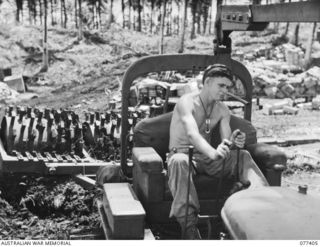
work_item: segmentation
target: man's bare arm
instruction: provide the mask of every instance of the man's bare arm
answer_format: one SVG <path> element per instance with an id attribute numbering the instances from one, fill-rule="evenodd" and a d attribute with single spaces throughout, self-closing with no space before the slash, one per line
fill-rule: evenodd
<path id="1" fill-rule="evenodd" d="M 211 159 L 215 160 L 219 159 L 219 155 L 217 152 L 217 150 L 212 147 L 201 135 L 199 131 L 199 129 L 193 115 L 192 116 L 193 106 L 193 101 L 188 97 L 184 97 L 178 102 L 177 106 L 178 114 L 179 114 L 182 121 L 183 125 L 186 130 L 187 135 L 189 140 L 196 149 L 200 152 L 207 156 Z"/>
<path id="2" fill-rule="evenodd" d="M 238 129 L 232 132 L 230 126 L 230 119 L 231 115 L 229 109 L 225 106 L 223 107 L 227 108 L 222 110 L 224 111 L 223 116 L 220 125 L 220 129 L 221 139 L 228 139 L 238 147 L 241 148 L 243 148 L 245 141 L 245 133 L 242 132 Z"/>
<path id="3" fill-rule="evenodd" d="M 223 104 L 221 109 L 222 111 L 222 118 L 220 124 L 220 130 L 221 140 L 226 139 L 228 139 L 228 141 L 231 137 L 232 131 L 231 133 L 230 123 L 230 119 L 231 115 L 229 110 L 227 106 L 224 105 Z"/>

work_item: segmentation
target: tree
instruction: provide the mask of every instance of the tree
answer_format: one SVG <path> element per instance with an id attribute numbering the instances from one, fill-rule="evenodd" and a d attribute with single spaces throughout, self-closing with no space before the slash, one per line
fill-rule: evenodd
<path id="1" fill-rule="evenodd" d="M 188 4 L 188 0 L 184 0 L 183 3 L 182 21 L 181 25 L 182 29 L 180 35 L 180 46 L 178 52 L 179 53 L 183 53 L 184 49 L 184 41 L 186 25 L 187 11 Z"/>
<path id="2" fill-rule="evenodd" d="M 121 4 L 122 16 L 123 17 L 122 22 L 122 28 L 125 28 L 125 5 L 124 0 L 121 0 Z"/>
<path id="3" fill-rule="evenodd" d="M 297 23 L 295 29 L 293 43 L 294 45 L 298 46 L 299 42 L 299 31 L 300 25 L 301 24 Z"/>
<path id="4" fill-rule="evenodd" d="M 113 21 L 113 0 L 109 0 L 109 9 L 107 22 L 107 26 L 109 29 Z"/>
<path id="5" fill-rule="evenodd" d="M 78 40 L 82 40 L 83 38 L 83 30 L 81 29 L 83 29 L 82 25 L 83 27 L 82 18 L 82 0 L 78 0 L 78 12 L 79 10 L 78 17 L 79 18 L 78 23 L 79 27 L 78 28 Z"/>
<path id="6" fill-rule="evenodd" d="M 39 4 L 39 11 L 40 21 L 40 25 L 42 25 L 42 17 L 43 13 L 42 2 L 41 0 L 38 0 Z"/>
<path id="7" fill-rule="evenodd" d="M 51 21 L 51 25 L 54 26 L 55 24 L 53 12 L 53 0 L 50 0 L 50 9 Z"/>
<path id="8" fill-rule="evenodd" d="M 211 18 L 209 30 L 209 34 L 214 33 L 215 33 L 215 24 L 216 20 L 217 8 L 217 0 L 212 0 L 211 3 Z"/>
<path id="9" fill-rule="evenodd" d="M 67 13 L 65 0 L 61 0 L 61 25 L 63 28 L 67 28 L 67 22 L 68 18 Z"/>
<path id="10" fill-rule="evenodd" d="M 98 12 L 97 10 L 98 14 L 98 27 L 100 30 L 101 26 L 101 12 L 102 4 L 101 0 L 96 1 L 99 3 L 97 3 L 98 5 Z"/>
<path id="11" fill-rule="evenodd" d="M 141 16 L 142 8 L 140 0 L 137 0 L 137 1 L 135 6 L 138 12 L 138 20 L 137 31 L 140 32 L 141 32 Z"/>
<path id="12" fill-rule="evenodd" d="M 29 24 L 32 24 L 32 5 L 31 0 L 28 0 L 27 2 L 28 6 L 29 20 Z M 3 0 L 0 0 L 0 6 L 2 2 L 2 1 Z"/>
<path id="13" fill-rule="evenodd" d="M 192 20 L 191 31 L 190 35 L 190 39 L 194 39 L 195 37 L 195 30 L 196 16 L 197 4 L 197 0 L 192 0 L 191 2 L 191 6 Z"/>
<path id="14" fill-rule="evenodd" d="M 160 39 L 159 50 L 159 54 L 163 54 L 164 40 L 164 25 L 166 13 L 166 4 L 167 0 L 165 0 L 163 1 L 162 10 L 161 20 L 160 29 Z"/>
<path id="15" fill-rule="evenodd" d="M 176 28 L 175 32 L 178 34 L 180 33 L 180 23 L 182 23 L 182 21 L 180 17 L 181 10 L 180 1 L 176 0 L 175 1 L 177 8 L 178 15 L 176 16 L 175 16 L 174 20 Z"/>
<path id="16" fill-rule="evenodd" d="M 17 6 L 16 13 L 16 22 L 19 23 L 20 21 L 20 15 L 22 15 L 23 9 L 23 0 L 16 0 L 16 8 Z"/>
<path id="17" fill-rule="evenodd" d="M 167 25 L 167 29 L 166 33 L 168 37 L 169 36 L 172 34 L 172 19 L 173 21 L 172 14 L 172 9 L 173 1 L 171 0 L 168 2 L 167 15 L 166 14 L 167 18 L 167 22 L 166 27 Z"/>
<path id="18" fill-rule="evenodd" d="M 283 36 L 287 36 L 288 34 L 289 28 L 289 24 L 291 23 L 287 22 L 286 25 L 285 30 L 283 34 Z"/>
<path id="19" fill-rule="evenodd" d="M 132 23 L 131 19 L 132 13 L 132 0 L 128 0 L 129 5 L 129 9 L 128 22 L 129 25 L 128 26 L 130 30 L 132 27 Z"/>
<path id="20" fill-rule="evenodd" d="M 43 9 L 44 17 L 44 22 L 43 41 L 43 62 L 42 71 L 47 71 L 49 66 L 48 52 L 47 37 L 47 0 L 43 0 L 44 4 L 43 5 L 44 11 Z"/>
<path id="21" fill-rule="evenodd" d="M 151 8 L 150 19 L 150 33 L 153 33 L 153 23 L 154 9 L 156 1 L 157 0 L 150 0 L 151 4 Z"/>
<path id="22" fill-rule="evenodd" d="M 34 1 L 29 0 L 31 1 L 31 2 L 33 17 L 33 23 L 36 24 L 37 15 L 36 2 Z"/>
<path id="23" fill-rule="evenodd" d="M 202 1 L 197 1 L 196 8 L 196 18 L 197 30 L 197 34 L 201 34 L 201 15 L 203 14 L 202 11 Z"/>
<path id="24" fill-rule="evenodd" d="M 78 0 L 74 0 L 74 9 L 75 7 L 74 11 L 74 15 L 75 27 L 78 28 L 78 13 L 77 15 L 78 9 L 77 4 Z"/>
<path id="25" fill-rule="evenodd" d="M 304 59 L 304 66 L 306 67 L 310 64 L 311 58 L 312 47 L 317 24 L 315 21 L 313 24 L 313 26 L 311 30 L 307 44 L 306 51 Z"/>
<path id="26" fill-rule="evenodd" d="M 142 20 L 141 28 L 142 30 L 140 31 L 144 31 L 144 30 L 146 26 L 146 7 L 145 9 L 146 5 L 145 7 L 146 3 L 145 0 L 141 0 L 141 22 Z"/>

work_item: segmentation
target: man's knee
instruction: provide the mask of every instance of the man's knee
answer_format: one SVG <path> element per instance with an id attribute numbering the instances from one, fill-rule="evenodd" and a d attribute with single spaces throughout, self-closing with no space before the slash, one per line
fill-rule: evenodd
<path id="1" fill-rule="evenodd" d="M 248 167 L 252 166 L 252 162 L 253 164 L 254 162 L 251 155 L 249 151 L 245 150 L 241 150 L 240 153 L 240 160 L 243 162 L 241 162 L 244 167 Z"/>
<path id="2" fill-rule="evenodd" d="M 244 149 L 240 150 L 240 155 L 245 158 L 251 158 L 251 157 L 250 153 L 246 150 L 242 150 Z"/>

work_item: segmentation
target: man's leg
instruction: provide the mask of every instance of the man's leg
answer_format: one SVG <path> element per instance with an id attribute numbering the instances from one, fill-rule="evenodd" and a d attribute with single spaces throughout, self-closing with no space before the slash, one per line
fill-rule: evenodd
<path id="1" fill-rule="evenodd" d="M 185 226 L 185 216 L 187 208 L 186 202 L 187 196 L 188 178 L 189 166 L 188 155 L 181 153 L 177 153 L 172 155 L 169 159 L 168 164 L 168 172 L 169 180 L 168 182 L 170 190 L 173 196 L 173 201 L 170 213 L 170 217 L 175 217 L 183 230 Z M 200 207 L 196 190 L 191 175 L 190 182 L 189 201 L 187 222 L 186 229 L 186 239 L 195 239 L 199 238 L 199 234 L 196 227 L 197 221 L 197 217 Z"/>
<path id="2" fill-rule="evenodd" d="M 253 188 L 263 186 L 267 186 L 269 185 L 266 179 L 261 171 L 258 167 L 257 165 L 252 158 L 250 154 L 247 150 L 240 150 L 239 165 L 240 172 L 239 173 L 241 182 L 242 181 L 249 181 L 250 183 L 250 187 L 248 188 Z M 233 152 L 231 153 L 237 153 L 235 152 L 237 151 Z"/>
<path id="3" fill-rule="evenodd" d="M 237 165 L 237 150 L 231 150 L 230 154 L 225 159 L 225 165 L 223 177 L 233 176 L 237 177 L 237 172 L 239 175 L 240 182 L 244 183 L 248 181 L 251 183 L 250 187 L 252 188 L 262 186 L 268 186 L 268 183 L 264 176 L 252 158 L 250 154 L 247 150 L 239 150 L 239 162 Z M 202 169 L 204 173 L 208 174 L 210 176 L 221 177 L 222 166 L 223 160 L 213 161 L 206 157 L 199 155 L 195 154 L 196 159 L 198 160 L 201 165 L 197 166 Z"/>

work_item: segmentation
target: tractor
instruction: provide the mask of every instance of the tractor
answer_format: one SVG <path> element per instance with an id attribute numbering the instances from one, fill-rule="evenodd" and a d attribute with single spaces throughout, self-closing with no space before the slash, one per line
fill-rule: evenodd
<path id="1" fill-rule="evenodd" d="M 144 95 L 133 95 L 132 86 L 143 77 L 147 77 L 164 72 L 168 79 L 177 72 L 195 80 L 210 65 L 218 63 L 226 66 L 234 73 L 235 91 L 227 94 L 226 105 L 235 110 L 230 120 L 231 130 L 239 129 L 246 134 L 245 149 L 250 153 L 271 186 L 254 189 L 244 189 L 230 196 L 229 192 L 233 183 L 233 179 L 221 177 L 217 179 L 204 175 L 195 175 L 194 180 L 200 203 L 199 226 L 202 238 L 211 239 L 311 239 L 320 239 L 320 214 L 317 209 L 320 205 L 320 197 L 307 192 L 307 187 L 301 186 L 295 191 L 281 186 L 281 174 L 286 168 L 287 157 L 278 147 L 257 142 L 257 131 L 251 123 L 253 90 L 252 78 L 247 68 L 240 62 L 231 57 L 232 42 L 229 36 L 232 31 L 260 31 L 265 29 L 269 22 L 315 22 L 320 20 L 320 1 L 305 1 L 263 5 L 256 1 L 250 5 L 225 5 L 219 0 L 216 23 L 216 38 L 213 42 L 213 54 L 172 54 L 143 57 L 134 63 L 126 70 L 122 83 L 122 99 L 121 112 L 117 111 L 102 113 L 97 112 L 88 115 L 82 124 L 77 115 L 69 111 L 50 109 L 41 110 L 28 108 L 24 109 L 9 106 L 1 123 L 0 140 L 0 175 L 14 173 L 36 173 L 48 175 L 74 175 L 75 179 L 85 187 L 95 188 L 95 182 L 89 175 L 96 174 L 103 192 L 103 198 L 97 203 L 106 239 L 180 239 L 181 230 L 175 219 L 168 217 L 173 198 L 168 188 L 168 181 L 166 157 L 169 144 L 169 128 L 172 116 L 172 111 L 180 95 L 169 83 L 165 84 L 165 90 L 151 89 Z M 121 162 L 117 168 L 111 163 L 92 158 L 84 148 L 98 142 L 105 152 L 113 153 L 107 159 Z M 146 102 L 151 104 L 150 115 L 135 111 L 136 104 L 142 104 Z M 219 125 L 212 132 L 210 144 L 215 148 L 220 142 Z M 112 181 L 102 174 L 103 170 L 108 175 L 119 172 L 125 179 Z M 164 99 L 158 105 L 155 99 L 159 90 Z M 137 118 L 143 119 L 137 122 Z"/>
<path id="2" fill-rule="evenodd" d="M 318 21 L 320 4 L 314 1 L 295 2 L 263 5 L 255 1 L 253 5 L 222 5 L 218 0 L 218 12 L 216 22 L 216 38 L 213 42 L 214 46 L 213 55 L 203 54 L 180 54 L 151 56 L 142 58 L 131 65 L 127 70 L 123 79 L 122 89 L 121 156 L 121 167 L 124 174 L 132 179 L 132 184 L 104 184 L 104 201 L 100 206 L 105 210 L 100 210 L 105 223 L 105 231 L 111 238 L 130 239 L 148 239 L 150 235 L 150 230 L 161 229 L 171 238 L 180 239 L 180 229 L 175 220 L 169 217 L 170 207 L 173 199 L 168 187 L 166 155 L 168 151 L 169 139 L 169 128 L 173 109 L 176 99 L 167 95 L 164 105 L 159 112 L 164 114 L 145 119 L 138 123 L 132 131 L 127 117 L 129 113 L 131 93 L 130 89 L 136 79 L 149 73 L 160 73 L 164 71 L 177 71 L 183 73 L 188 73 L 195 77 L 209 65 L 217 63 L 226 65 L 234 74 L 242 91 L 242 97 L 231 96 L 242 104 L 243 113 L 242 117 L 232 115 L 230 122 L 231 130 L 238 129 L 246 133 L 247 138 L 245 147 L 250 153 L 271 186 L 258 189 L 245 189 L 228 197 L 228 192 L 233 181 L 223 178 L 217 179 L 204 175 L 196 175 L 194 179 L 200 203 L 199 223 L 202 228 L 203 238 L 212 239 L 226 238 L 231 239 L 316 239 L 320 237 L 319 224 L 320 214 L 315 210 L 320 204 L 320 196 L 308 195 L 306 186 L 299 186 L 296 191 L 281 186 L 281 174 L 286 168 L 286 155 L 277 147 L 257 142 L 256 130 L 251 123 L 252 95 L 253 87 L 251 75 L 245 66 L 239 62 L 231 58 L 231 40 L 229 36 L 232 31 L 243 30 L 259 31 L 265 29 L 269 22 L 303 22 Z M 218 127 L 212 133 L 211 144 L 214 148 L 220 143 Z M 127 147 L 129 138 L 133 138 L 132 161 L 128 159 L 128 151 Z M 122 213 L 117 209 L 123 207 Z"/>

